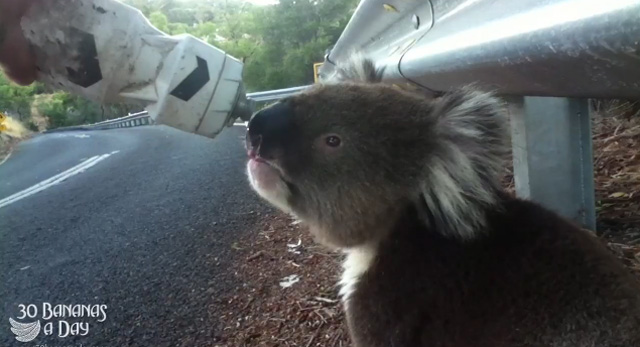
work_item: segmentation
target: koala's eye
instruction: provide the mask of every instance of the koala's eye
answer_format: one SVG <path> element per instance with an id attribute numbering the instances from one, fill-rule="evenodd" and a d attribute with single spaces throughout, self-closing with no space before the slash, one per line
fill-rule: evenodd
<path id="1" fill-rule="evenodd" d="M 327 146 L 332 147 L 339 147 L 341 144 L 341 140 L 338 136 L 334 135 L 330 135 L 325 138 L 325 142 Z"/>

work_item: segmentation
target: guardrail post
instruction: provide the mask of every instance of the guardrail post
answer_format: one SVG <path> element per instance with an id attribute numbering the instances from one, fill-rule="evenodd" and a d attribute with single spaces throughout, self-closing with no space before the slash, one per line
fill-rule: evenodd
<path id="1" fill-rule="evenodd" d="M 514 174 L 517 195 L 540 203 L 591 230 L 595 230 L 596 225 L 594 187 L 593 159 L 590 109 L 588 99 L 578 99 L 547 97 L 525 97 L 511 99 L 509 105 L 511 122 Z"/>

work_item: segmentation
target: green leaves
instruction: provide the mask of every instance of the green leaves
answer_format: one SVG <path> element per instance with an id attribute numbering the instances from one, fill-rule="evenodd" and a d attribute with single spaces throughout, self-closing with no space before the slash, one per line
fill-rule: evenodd
<path id="1" fill-rule="evenodd" d="M 37 83 L 24 87 L 9 81 L 0 70 L 0 111 L 9 114 L 32 128 L 36 127 L 29 125 L 39 123 L 34 119 L 43 117 L 48 119 L 48 128 L 53 128 L 63 126 L 86 124 L 123 116 L 134 108 L 119 104 L 115 105 L 103 106 L 80 97 L 63 92 L 48 91 L 42 84 Z"/>
<path id="2" fill-rule="evenodd" d="M 10 113 L 20 120 L 24 120 L 30 117 L 30 106 L 34 96 L 42 87 L 36 84 L 24 87 L 16 84 L 8 80 L 4 74 L 0 70 L 0 111 L 4 111 Z"/>

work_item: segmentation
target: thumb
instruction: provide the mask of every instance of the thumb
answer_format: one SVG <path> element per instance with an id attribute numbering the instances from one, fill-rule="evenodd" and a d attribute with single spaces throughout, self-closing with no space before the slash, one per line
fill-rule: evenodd
<path id="1" fill-rule="evenodd" d="M 27 85 L 31 83 L 36 79 L 37 71 L 35 63 L 35 58 L 30 49 L 29 44 L 23 35 L 20 24 L 22 18 L 31 5 L 38 1 L 32 0 L 0 0 L 0 64 L 4 67 L 9 78 L 22 85 Z"/>
<path id="2" fill-rule="evenodd" d="M 6 75 L 17 83 L 23 85 L 31 84 L 36 79 L 37 71 L 35 62 L 35 58 L 31 51 L 28 43 L 19 27 L 15 27 L 6 32 L 4 44 L 0 48 L 0 62 L 5 67 Z"/>

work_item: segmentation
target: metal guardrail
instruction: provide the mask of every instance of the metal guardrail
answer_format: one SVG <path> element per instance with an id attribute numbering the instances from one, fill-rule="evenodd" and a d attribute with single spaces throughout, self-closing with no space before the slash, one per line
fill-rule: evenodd
<path id="1" fill-rule="evenodd" d="M 502 94 L 536 96 L 607 98 L 617 97 L 638 98 L 640 92 L 640 0 L 518 0 L 431 0 L 417 1 L 395 0 L 362 0 L 341 36 L 327 56 L 320 72 L 321 77 L 329 75 L 355 51 L 364 53 L 386 70 L 383 79 L 393 82 L 409 82 L 421 87 L 426 91 L 445 91 L 469 83 L 479 83 Z"/>
<path id="2" fill-rule="evenodd" d="M 154 124 L 154 122 L 149 115 L 147 111 L 137 112 L 139 113 L 130 114 L 127 116 L 115 119 L 108 120 L 90 125 L 91 128 L 96 129 L 109 129 L 131 127 Z"/>
<path id="3" fill-rule="evenodd" d="M 247 94 L 247 98 L 255 102 L 261 102 L 272 101 L 276 100 L 299 93 L 306 89 L 310 87 L 310 85 L 305 85 L 307 86 L 302 86 L 283 89 L 273 90 L 260 92 L 250 93 Z"/>
<path id="4" fill-rule="evenodd" d="M 592 145 L 589 98 L 640 98 L 640 0 L 426 0 L 418 1 L 396 0 L 362 0 L 341 36 L 327 55 L 319 72 L 320 80 L 329 76 L 355 53 L 360 53 L 372 59 L 378 67 L 384 68 L 383 81 L 434 94 L 471 84 L 497 92 L 508 100 L 511 122 L 516 192 L 519 196 L 532 199 L 590 228 L 595 230 L 595 213 Z"/>
<path id="5" fill-rule="evenodd" d="M 68 131 L 78 131 L 101 130 L 133 127 L 156 124 L 150 116 L 149 117 L 147 110 L 122 117 L 91 124 L 78 126 L 62 127 L 45 131 L 45 133 L 50 133 Z"/>

